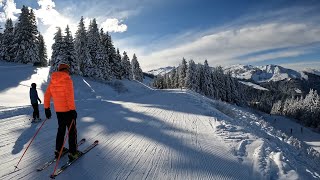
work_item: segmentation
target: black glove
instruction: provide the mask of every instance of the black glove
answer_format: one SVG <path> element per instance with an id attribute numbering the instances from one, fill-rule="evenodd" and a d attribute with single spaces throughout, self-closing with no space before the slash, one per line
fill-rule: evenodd
<path id="1" fill-rule="evenodd" d="M 76 119 L 77 118 L 77 114 L 76 110 L 70 110 L 69 112 L 71 116 L 72 119 Z"/>
<path id="2" fill-rule="evenodd" d="M 50 108 L 46 108 L 45 110 L 45 114 L 48 119 L 52 118 L 51 117 L 51 112 Z"/>

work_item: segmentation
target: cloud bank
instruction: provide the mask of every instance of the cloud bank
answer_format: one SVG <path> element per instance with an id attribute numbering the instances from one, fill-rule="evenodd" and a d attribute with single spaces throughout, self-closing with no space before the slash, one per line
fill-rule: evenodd
<path id="1" fill-rule="evenodd" d="M 14 21 L 18 20 L 17 19 L 17 14 L 21 12 L 19 8 L 18 10 L 16 7 L 16 3 L 14 3 L 14 0 L 1 0 L 0 3 L 0 7 L 2 7 L 4 11 L 5 12 L 0 12 L 0 22 L 4 22 L 8 19 L 12 19 Z"/>

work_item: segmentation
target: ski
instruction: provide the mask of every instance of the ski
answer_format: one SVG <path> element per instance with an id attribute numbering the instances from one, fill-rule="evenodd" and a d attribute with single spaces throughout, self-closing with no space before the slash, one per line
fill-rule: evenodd
<path id="1" fill-rule="evenodd" d="M 96 146 L 97 146 L 99 142 L 97 139 L 94 143 L 89 146 L 84 150 L 83 150 L 81 155 L 77 158 L 71 161 L 69 161 L 58 169 L 56 171 L 54 174 L 50 175 L 50 178 L 54 179 L 54 178 L 60 174 L 70 166 L 76 161 L 80 158 L 85 154 L 95 147 Z"/>
<path id="2" fill-rule="evenodd" d="M 56 162 L 56 160 L 58 159 L 54 158 L 53 159 L 43 164 L 41 167 L 37 168 L 37 171 L 41 171 L 45 169 L 55 162 Z M 84 138 L 80 140 L 78 144 L 78 146 L 79 146 L 84 143 L 86 139 Z M 63 151 L 61 155 L 61 157 L 68 153 L 68 151 Z"/>

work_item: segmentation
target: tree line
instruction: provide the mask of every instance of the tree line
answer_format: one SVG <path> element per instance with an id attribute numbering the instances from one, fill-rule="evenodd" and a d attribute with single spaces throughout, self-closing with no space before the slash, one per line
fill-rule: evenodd
<path id="1" fill-rule="evenodd" d="M 191 59 L 188 64 L 183 57 L 181 64 L 178 67 L 171 70 L 170 72 L 163 75 L 159 75 L 154 79 L 153 86 L 160 89 L 185 88 L 192 90 L 213 99 L 216 99 L 239 105 L 252 107 L 270 114 L 276 114 L 294 118 L 298 120 L 299 123 L 309 127 L 320 128 L 320 97 L 316 90 L 310 89 L 309 95 L 291 96 L 287 94 L 272 90 L 270 91 L 262 91 L 240 83 L 237 79 L 232 77 L 230 73 L 225 73 L 222 67 L 218 66 L 213 68 L 209 66 L 207 60 L 204 61 L 204 64 L 196 63 Z"/>
<path id="2" fill-rule="evenodd" d="M 219 99 L 223 101 L 237 104 L 239 105 L 244 103 L 243 98 L 241 93 L 239 93 L 241 86 L 238 81 L 229 74 L 225 74 L 221 66 L 211 68 L 206 59 L 203 64 L 197 64 L 191 59 L 188 64 L 183 57 L 181 64 L 176 68 L 162 76 L 162 75 L 157 76 L 153 82 L 153 86 L 160 89 L 173 88 L 186 88 L 194 91 L 214 99 Z"/>
<path id="3" fill-rule="evenodd" d="M 43 37 L 37 28 L 36 19 L 33 10 L 25 6 L 23 6 L 17 22 L 14 27 L 12 20 L 8 19 L 5 24 L 5 28 L 3 33 L 0 33 L 0 59 L 8 62 L 25 63 L 32 63 L 35 65 L 44 67 L 50 65 L 50 72 L 57 70 L 57 66 L 61 63 L 69 64 L 71 68 L 71 73 L 100 80 L 125 79 L 143 81 L 143 73 L 136 55 L 134 54 L 130 63 L 130 59 L 125 51 L 121 55 L 119 49 L 114 47 L 111 36 L 108 32 L 104 32 L 103 29 L 99 29 L 95 19 L 91 20 L 87 31 L 85 26 L 83 17 L 81 17 L 74 39 L 68 25 L 63 33 L 60 27 L 58 27 L 54 37 L 54 43 L 52 46 L 52 55 L 48 64 L 47 49 Z"/>
<path id="4" fill-rule="evenodd" d="M 304 97 L 303 96 L 297 97 L 285 98 L 287 99 L 280 100 L 273 104 L 272 111 L 271 109 L 271 114 L 275 114 L 282 115 L 294 118 L 298 120 L 301 123 L 305 125 L 310 127 L 319 128 L 320 122 L 320 97 L 316 90 L 311 89 L 308 94 Z"/>

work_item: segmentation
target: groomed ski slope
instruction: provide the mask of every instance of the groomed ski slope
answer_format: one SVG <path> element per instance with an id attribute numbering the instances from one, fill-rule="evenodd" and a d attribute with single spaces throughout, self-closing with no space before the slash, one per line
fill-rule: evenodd
<path id="1" fill-rule="evenodd" d="M 311 147 L 319 148 L 320 135 L 306 129 L 302 134 L 295 133 L 297 138 L 291 137 L 286 128 L 292 126 L 299 128 L 297 124 L 284 118 L 279 118 L 275 123 L 271 116 L 206 98 L 190 91 L 170 90 L 156 90 L 134 81 L 126 81 L 114 82 L 107 85 L 81 77 L 73 76 L 78 117 L 77 121 L 78 139 L 87 138 L 86 143 L 79 148 L 83 149 L 95 140 L 99 140 L 99 145 L 62 173 L 56 179 L 75 179 L 79 180 L 96 179 L 320 179 L 320 153 Z M 30 65 L 20 65 L 0 63 L 0 77 L 8 77 L 0 82 L 0 179 L 48 179 L 53 170 L 54 165 L 39 173 L 35 170 L 53 156 L 57 126 L 56 116 L 47 121 L 19 165 L 20 170 L 10 175 L 29 142 L 41 123 L 31 124 L 29 119 L 32 114 L 32 108 L 29 104 L 29 87 L 32 81 L 38 83 L 38 93 L 42 97 L 47 85 L 48 68 L 35 68 Z M 43 105 L 40 105 L 40 116 L 44 118 Z M 61 160 L 60 165 L 67 161 L 66 157 Z"/>

